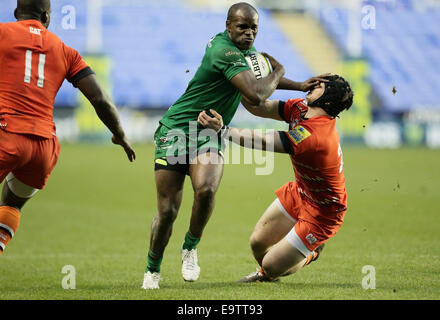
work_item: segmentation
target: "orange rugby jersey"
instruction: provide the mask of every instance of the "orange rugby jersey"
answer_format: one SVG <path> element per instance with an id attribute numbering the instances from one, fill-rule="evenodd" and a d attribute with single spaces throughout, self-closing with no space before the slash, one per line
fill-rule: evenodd
<path id="1" fill-rule="evenodd" d="M 49 31 L 37 20 L 26 20 L 10 23 L 0 24 L 0 128 L 10 132 L 35 135 L 49 138 L 56 134 L 53 118 L 53 105 L 57 93 L 65 78 L 75 86 L 79 80 L 93 72 L 83 60 L 78 52 L 64 44 L 56 35 Z"/>
<path id="2" fill-rule="evenodd" d="M 321 116 L 308 119 L 304 118 L 308 108 L 304 99 L 292 99 L 285 102 L 280 101 L 279 108 L 280 115 L 289 125 L 289 132 L 281 132 L 283 143 L 291 158 L 299 191 L 309 203 L 323 211 L 331 214 L 345 211 L 347 207 L 347 197 L 345 185 L 345 180 L 343 172 L 343 160 L 338 133 L 336 129 L 336 119 L 326 116 Z"/>

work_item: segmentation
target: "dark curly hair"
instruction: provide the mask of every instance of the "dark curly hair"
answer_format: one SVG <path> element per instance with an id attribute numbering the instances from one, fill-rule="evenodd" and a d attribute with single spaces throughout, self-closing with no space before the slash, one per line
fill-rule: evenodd
<path id="1" fill-rule="evenodd" d="M 309 106 L 316 107 L 320 107 L 326 111 L 329 116 L 337 117 L 339 113 L 350 108 L 353 102 L 353 98 L 354 94 L 348 82 L 342 77 L 338 75 L 331 75 L 324 78 L 330 81 L 325 82 L 325 90 L 322 96 L 311 103 L 309 103 Z"/>

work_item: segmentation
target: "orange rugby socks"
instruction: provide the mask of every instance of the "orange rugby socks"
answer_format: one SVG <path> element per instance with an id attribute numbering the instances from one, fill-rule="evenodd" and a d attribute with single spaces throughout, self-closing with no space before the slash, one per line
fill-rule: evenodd
<path id="1" fill-rule="evenodd" d="M 19 226 L 20 218 L 20 213 L 18 209 L 12 207 L 6 206 L 0 206 L 0 256 L 2 253 L 6 246 L 16 232 Z"/>
<path id="2" fill-rule="evenodd" d="M 308 255 L 306 261 L 304 265 L 305 266 L 309 264 L 313 261 L 316 260 L 319 254 L 318 252 L 314 251 L 312 253 Z"/>

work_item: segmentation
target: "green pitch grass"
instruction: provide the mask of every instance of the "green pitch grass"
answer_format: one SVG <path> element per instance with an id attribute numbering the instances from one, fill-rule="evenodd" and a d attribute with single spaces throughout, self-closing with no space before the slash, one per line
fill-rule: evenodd
<path id="1" fill-rule="evenodd" d="M 39 193 L 24 208 L 20 228 L 0 260 L 0 299 L 204 299 L 272 299 L 440 299 L 440 293 L 440 218 L 439 211 L 440 187 L 439 152 L 423 149 L 379 150 L 344 147 L 345 172 L 349 199 L 349 209 L 344 224 L 336 237 L 329 241 L 319 260 L 292 276 L 284 278 L 280 283 L 239 284 L 234 281 L 257 268 L 249 248 L 248 240 L 256 222 L 264 210 L 274 199 L 274 190 L 292 178 L 291 163 L 286 155 L 276 155 L 273 175 L 255 175 L 255 165 L 227 165 L 217 196 L 216 207 L 199 246 L 199 261 L 202 272 L 198 282 L 185 284 L 180 274 L 180 248 L 188 226 L 192 202 L 192 190 L 188 179 L 185 187 L 183 203 L 163 260 L 161 289 L 157 291 L 145 291 L 141 289 L 148 245 L 151 221 L 156 211 L 156 198 L 152 163 L 153 147 L 139 144 L 136 148 L 138 158 L 135 163 L 128 163 L 122 150 L 115 146 L 79 145 L 63 145 L 60 160 L 45 190 Z M 63 274 L 62 267 L 72 265 L 76 271 L 76 290 L 62 289 Z M 362 272 L 364 266 L 373 266 L 375 271 L 375 289 L 364 290 L 362 286 L 363 278 L 372 274 Z"/>

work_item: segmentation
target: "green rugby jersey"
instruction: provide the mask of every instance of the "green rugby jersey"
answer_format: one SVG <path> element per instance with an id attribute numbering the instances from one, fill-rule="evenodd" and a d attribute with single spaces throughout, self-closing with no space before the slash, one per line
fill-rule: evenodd
<path id="1" fill-rule="evenodd" d="M 224 124 L 229 124 L 233 117 L 241 100 L 241 93 L 229 82 L 234 76 L 243 71 L 250 69 L 245 59 L 245 55 L 252 51 L 256 51 L 254 47 L 249 50 L 239 50 L 229 38 L 227 31 L 223 31 L 211 39 L 207 45 L 202 62 L 193 78 L 189 83 L 185 92 L 168 110 L 160 122 L 168 128 L 178 128 L 188 132 L 189 124 L 190 121 L 197 121 L 198 115 L 202 110 L 213 109 L 222 115 Z"/>

